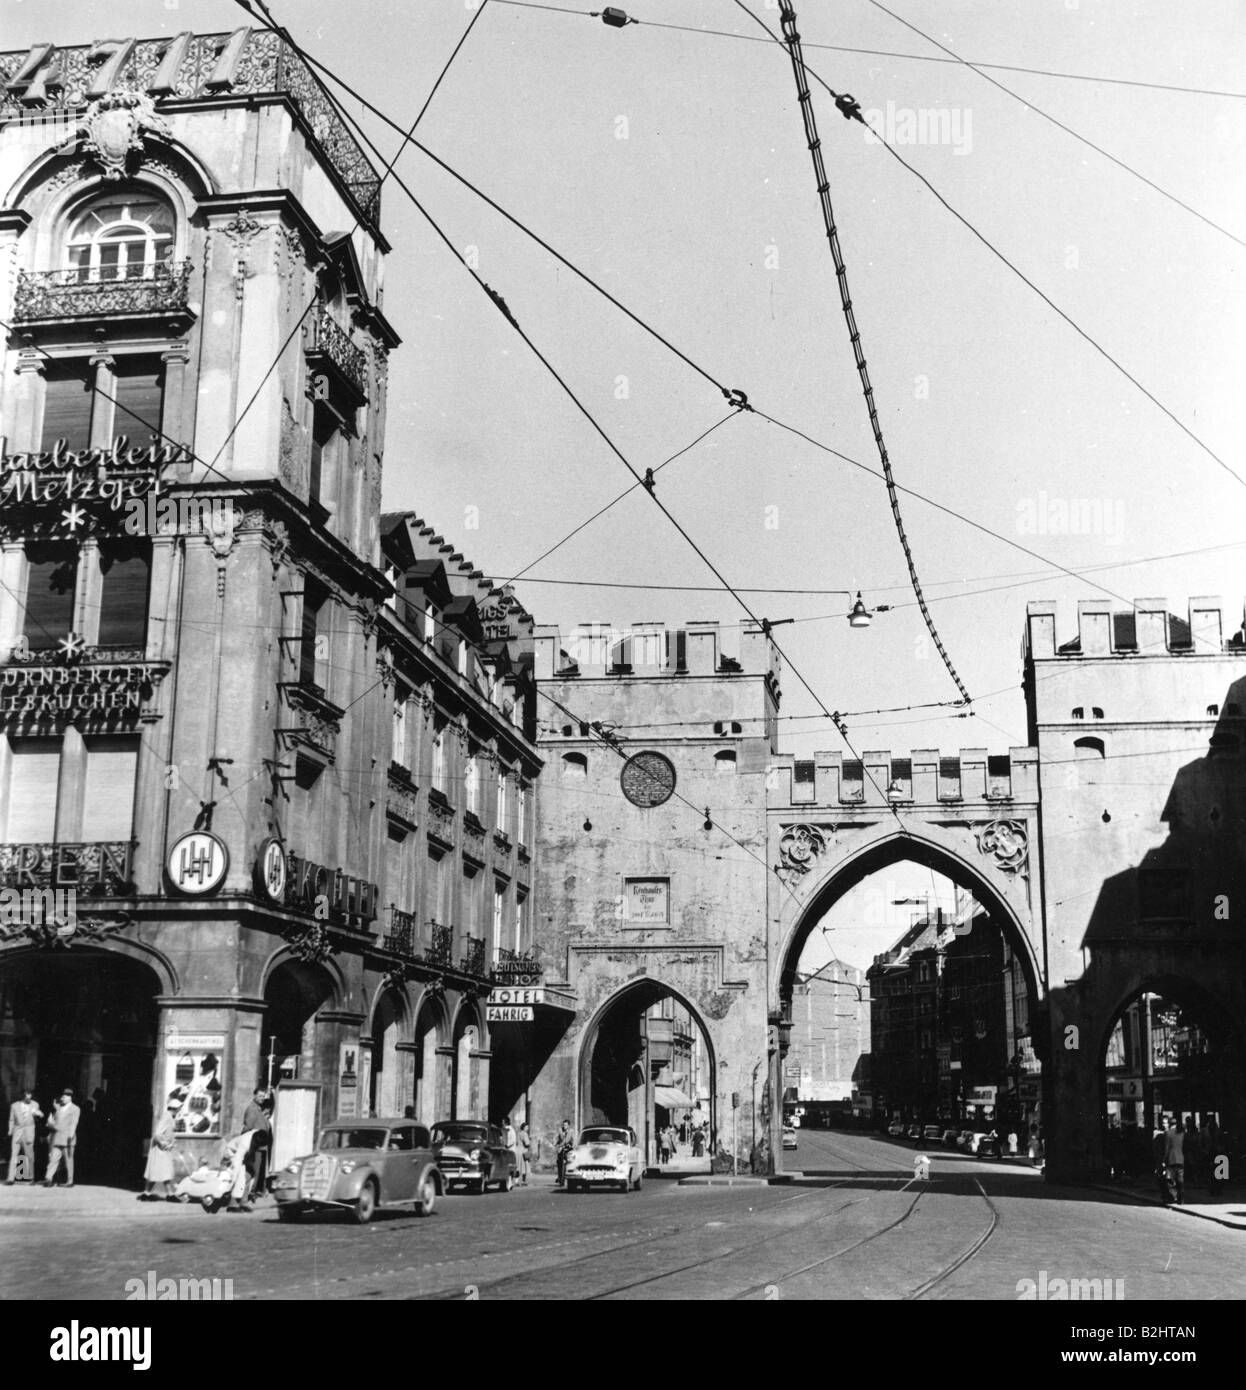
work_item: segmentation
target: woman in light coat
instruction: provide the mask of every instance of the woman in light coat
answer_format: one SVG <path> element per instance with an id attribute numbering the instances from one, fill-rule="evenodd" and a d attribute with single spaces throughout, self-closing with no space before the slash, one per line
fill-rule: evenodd
<path id="1" fill-rule="evenodd" d="M 175 1171 L 173 1152 L 175 1147 L 175 1117 L 179 1109 L 177 1103 L 169 1103 L 152 1136 L 144 1176 L 146 1186 L 144 1192 L 139 1195 L 139 1200 L 176 1200 L 173 1194 L 172 1187 Z"/>

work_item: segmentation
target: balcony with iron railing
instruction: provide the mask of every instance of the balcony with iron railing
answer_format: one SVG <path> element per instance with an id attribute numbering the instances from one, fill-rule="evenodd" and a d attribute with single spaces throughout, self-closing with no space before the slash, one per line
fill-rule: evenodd
<path id="1" fill-rule="evenodd" d="M 465 942 L 461 966 L 464 973 L 479 977 L 484 977 L 486 973 L 485 965 L 486 959 L 486 944 L 483 939 L 468 937 Z"/>
<path id="2" fill-rule="evenodd" d="M 355 344 L 323 304 L 309 320 L 306 327 L 305 350 L 309 365 L 327 370 L 349 397 L 349 404 L 356 406 L 365 403 L 368 397 L 367 378 L 367 358 L 363 350 Z"/>
<path id="3" fill-rule="evenodd" d="M 184 261 L 110 268 L 105 271 L 76 268 L 42 271 L 18 271 L 13 314 L 18 323 L 48 323 L 108 318 L 143 319 L 172 319 L 188 326 L 195 316 L 189 301 L 189 286 L 192 262 Z"/>

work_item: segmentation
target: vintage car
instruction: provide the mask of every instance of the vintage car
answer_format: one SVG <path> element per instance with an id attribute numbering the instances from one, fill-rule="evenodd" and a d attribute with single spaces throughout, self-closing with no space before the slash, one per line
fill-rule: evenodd
<path id="1" fill-rule="evenodd" d="M 376 1119 L 339 1121 L 323 1128 L 315 1153 L 296 1158 L 271 1178 L 270 1189 L 276 1200 L 279 1221 L 296 1221 L 306 1212 L 335 1209 L 349 1211 L 358 1224 L 368 1223 L 377 1209 L 409 1207 L 420 1217 L 431 1214 L 444 1185 L 427 1128 L 409 1119 Z"/>
<path id="2" fill-rule="evenodd" d="M 506 1146 L 504 1134 L 499 1127 L 477 1120 L 447 1120 L 436 1123 L 432 1131 L 432 1142 L 438 1166 L 448 1192 L 458 1185 L 482 1194 L 493 1183 L 503 1192 L 511 1192 L 516 1178 L 517 1161 L 514 1152 Z"/>
<path id="3" fill-rule="evenodd" d="M 568 1157 L 565 1178 L 566 1191 L 574 1192 L 588 1188 L 616 1185 L 622 1190 L 641 1190 L 644 1162 L 633 1130 L 627 1127 L 593 1125 L 582 1129 L 576 1146 Z"/>
<path id="4" fill-rule="evenodd" d="M 798 1148 L 798 1136 L 795 1128 L 789 1125 L 785 1125 L 782 1130 L 782 1148 L 785 1150 L 794 1150 Z"/>

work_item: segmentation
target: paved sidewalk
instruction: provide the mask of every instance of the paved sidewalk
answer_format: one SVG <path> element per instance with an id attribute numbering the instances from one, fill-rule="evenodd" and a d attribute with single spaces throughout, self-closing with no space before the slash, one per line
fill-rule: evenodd
<path id="1" fill-rule="evenodd" d="M 1187 1200 L 1180 1205 L 1166 1204 L 1154 1193 L 1154 1178 L 1145 1183 L 1097 1183 L 1093 1185 L 1096 1190 L 1128 1197 L 1137 1202 L 1158 1207 L 1170 1206 L 1175 1213 L 1211 1221 L 1233 1229 L 1246 1230 L 1246 1192 L 1239 1189 L 1233 1193 L 1222 1193 L 1214 1198 L 1209 1196 L 1204 1200 L 1190 1201 L 1190 1188 L 1185 1189 Z"/>
<path id="2" fill-rule="evenodd" d="M 196 1212 L 195 1202 L 139 1201 L 137 1193 L 120 1188 L 77 1184 L 72 1188 L 59 1185 L 51 1188 L 16 1182 L 13 1186 L 0 1185 L 0 1218 L 17 1217 L 52 1219 L 69 1216 L 80 1217 L 125 1217 L 146 1220 Z M 255 1210 L 262 1211 L 275 1205 L 275 1200 L 266 1194 L 256 1199 Z"/>

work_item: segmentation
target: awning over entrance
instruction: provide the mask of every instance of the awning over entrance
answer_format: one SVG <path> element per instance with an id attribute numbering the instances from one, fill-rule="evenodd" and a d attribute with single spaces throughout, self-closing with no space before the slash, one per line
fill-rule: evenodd
<path id="1" fill-rule="evenodd" d="M 656 1104 L 670 1110 L 689 1109 L 694 1107 L 695 1101 L 680 1089 L 671 1086 L 659 1085 L 655 1087 L 654 1098 Z"/>

